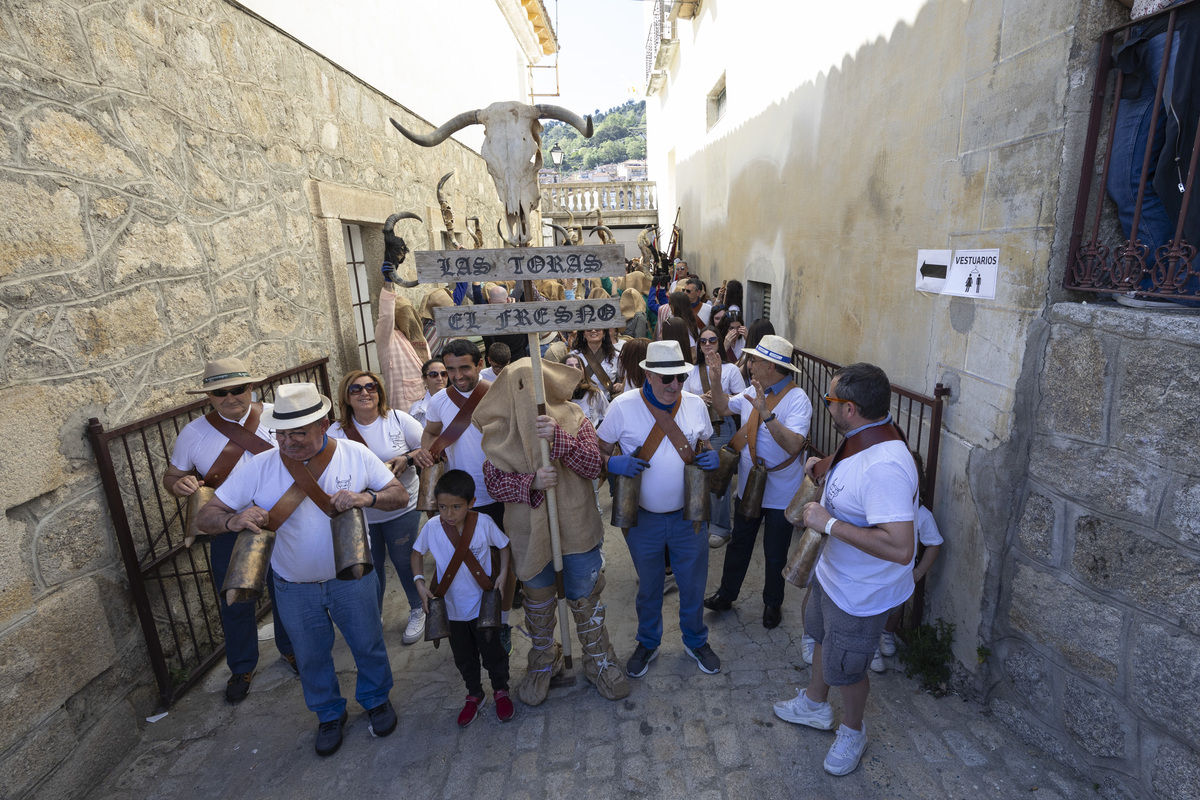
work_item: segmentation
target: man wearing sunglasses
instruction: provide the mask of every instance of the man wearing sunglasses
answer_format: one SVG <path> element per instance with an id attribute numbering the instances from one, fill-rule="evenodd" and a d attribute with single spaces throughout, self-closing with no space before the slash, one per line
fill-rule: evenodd
<path id="1" fill-rule="evenodd" d="M 211 412 L 190 422 L 179 433 L 163 481 L 164 486 L 174 497 L 187 498 L 204 487 L 215 491 L 238 464 L 251 459 L 254 454 L 275 447 L 275 441 L 267 427 L 259 422 L 262 414 L 272 409 L 272 405 L 253 402 L 251 391 L 261 379 L 252 376 L 240 359 L 228 358 L 206 363 L 200 390 L 189 390 L 188 394 L 206 394 L 214 408 Z M 223 584 L 237 536 L 237 532 L 226 532 L 211 538 L 210 559 L 213 581 L 220 599 L 220 617 L 225 640 L 227 665 L 232 673 L 226 688 L 226 700 L 231 703 L 241 702 L 246 697 L 259 657 L 257 627 L 254 603 L 227 604 L 220 588 Z M 269 572 L 267 580 L 271 595 L 276 647 L 294 673 L 297 669 L 291 641 L 278 615 L 273 582 Z"/>
<path id="2" fill-rule="evenodd" d="M 667 549 L 679 589 L 679 623 L 685 650 L 706 674 L 720 672 L 720 660 L 708 643 L 708 629 L 704 623 L 702 601 L 707 576 L 709 547 L 706 529 L 683 519 L 685 464 L 695 463 L 705 470 L 715 469 L 720 461 L 708 442 L 713 432 L 706 405 L 698 396 L 683 391 L 683 384 L 693 367 L 684 360 L 679 342 L 670 340 L 651 342 L 640 366 L 647 375 L 641 391 L 618 393 L 598 431 L 600 450 L 610 473 L 642 478 L 637 525 L 627 531 L 626 540 L 639 580 L 636 607 L 638 619 L 637 647 L 625 666 L 629 677 L 642 677 L 657 656 L 663 632 L 662 608 Z M 613 455 L 618 443 L 623 455 Z"/>
<path id="3" fill-rule="evenodd" d="M 729 444 L 740 453 L 737 498 L 731 540 L 726 551 L 720 588 L 703 603 L 712 611 L 728 611 L 737 599 L 752 557 L 759 529 L 765 523 L 763 542 L 764 559 L 763 624 L 768 630 L 781 624 L 785 584 L 782 576 L 793 529 L 783 513 L 803 480 L 802 456 L 812 415 L 812 406 L 806 394 L 793 382 L 792 344 L 781 336 L 765 335 L 754 350 L 746 352 L 752 387 L 730 398 L 725 394 L 719 381 L 711 384 L 713 407 L 720 415 L 736 414 L 746 421 Z M 754 464 L 761 464 L 767 471 L 761 509 L 748 509 L 744 503 L 748 477 Z"/>

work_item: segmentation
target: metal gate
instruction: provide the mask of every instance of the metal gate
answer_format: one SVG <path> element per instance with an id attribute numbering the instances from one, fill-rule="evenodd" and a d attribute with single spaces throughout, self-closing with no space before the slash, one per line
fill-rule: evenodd
<path id="1" fill-rule="evenodd" d="M 182 520 L 186 504 L 166 491 L 160 483 L 179 432 L 189 422 L 211 409 L 207 397 L 107 432 L 97 418 L 90 419 L 88 429 L 110 513 L 163 705 L 168 707 L 224 656 L 224 639 L 219 617 L 219 603 L 212 579 L 208 548 L 199 542 L 185 549 Z M 331 396 L 326 357 L 271 376 L 257 388 L 258 399 L 272 403 L 276 387 L 283 383 L 312 382 L 327 396 Z M 260 617 L 271 608 L 265 592 L 257 611 Z"/>

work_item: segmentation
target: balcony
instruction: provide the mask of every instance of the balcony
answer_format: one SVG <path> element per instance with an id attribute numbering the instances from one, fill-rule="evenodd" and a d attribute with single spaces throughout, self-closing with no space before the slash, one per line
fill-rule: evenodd
<path id="1" fill-rule="evenodd" d="M 1138 298 L 1172 300 L 1200 298 L 1200 272 L 1196 262 L 1196 244 L 1200 237 L 1200 207 L 1193 196 L 1200 142 L 1200 127 L 1194 131 L 1196 109 L 1179 125 L 1162 111 L 1168 49 L 1152 62 L 1157 75 L 1154 104 L 1145 148 L 1135 148 L 1131 158 L 1141 177 L 1136 186 L 1130 181 L 1128 210 L 1122 215 L 1108 195 L 1107 187 L 1117 168 L 1113 163 L 1114 143 L 1121 144 L 1117 102 L 1129 77 L 1115 66 L 1113 55 L 1130 36 L 1132 27 L 1157 23 L 1166 27 L 1165 41 L 1170 41 L 1182 16 L 1191 16 L 1193 34 L 1200 22 L 1200 0 L 1191 0 L 1154 15 L 1112 29 L 1102 34 L 1067 267 L 1062 286 L 1075 291 L 1116 294 L 1121 302 L 1138 304 L 1121 296 L 1136 291 Z M 1161 150 L 1169 155 L 1161 160 L 1153 146 L 1156 130 L 1165 130 L 1170 143 Z M 1185 77 L 1177 71 L 1176 84 Z M 1147 183 L 1146 175 L 1157 176 Z"/>
<path id="2" fill-rule="evenodd" d="M 647 96 L 652 96 L 665 85 L 666 71 L 678 48 L 679 43 L 676 31 L 675 17 L 664 11 L 664 0 L 654 0 L 651 24 L 646 43 L 645 55 Z"/>
<path id="3" fill-rule="evenodd" d="M 563 225 L 571 213 L 578 223 L 582 225 L 584 216 L 600 209 L 605 226 L 614 227 L 642 227 L 658 223 L 658 201 L 656 185 L 654 181 L 615 181 L 611 182 L 567 182 L 541 185 L 541 212 L 544 219 Z"/>

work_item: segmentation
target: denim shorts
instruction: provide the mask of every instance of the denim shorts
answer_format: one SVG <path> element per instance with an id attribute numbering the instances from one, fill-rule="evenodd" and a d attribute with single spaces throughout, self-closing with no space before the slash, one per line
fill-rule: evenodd
<path id="1" fill-rule="evenodd" d="M 812 582 L 812 593 L 808 601 L 804 623 L 805 632 L 822 646 L 822 665 L 824 681 L 828 686 L 850 686 L 866 677 L 868 666 L 877 647 L 890 610 L 868 617 L 853 616 L 840 609 L 823 590 L 818 579 L 814 576 Z"/>

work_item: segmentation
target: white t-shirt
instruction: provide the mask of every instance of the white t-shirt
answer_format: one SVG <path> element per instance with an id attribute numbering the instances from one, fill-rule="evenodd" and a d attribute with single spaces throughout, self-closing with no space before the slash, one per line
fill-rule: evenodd
<path id="1" fill-rule="evenodd" d="M 768 473 L 762 508 L 785 509 L 795 494 L 803 478 L 803 453 L 785 468 Z M 775 407 L 774 412 L 785 427 L 806 437 L 809 432 L 812 410 L 811 402 L 803 390 L 796 386 Z M 757 434 L 756 447 L 757 454 L 769 470 L 791 457 L 772 437 L 765 423 L 760 421 Z M 739 415 L 745 423 L 754 409 L 751 400 L 757 393 L 752 386 L 728 400 L 731 413 Z M 753 465 L 747 445 L 741 449 L 738 476 L 738 497 L 744 496 L 748 474 Z"/>
<path id="2" fill-rule="evenodd" d="M 426 420 L 426 409 L 428 404 L 431 399 L 431 395 L 427 390 L 423 398 L 415 402 L 411 407 L 408 413 L 412 417 L 424 428 Z"/>
<path id="3" fill-rule="evenodd" d="M 727 396 L 732 397 L 746 390 L 746 385 L 737 366 L 728 362 L 723 362 L 721 366 L 721 373 L 720 384 L 722 389 Z M 704 392 L 700 374 L 700 368 L 707 369 L 707 365 L 702 364 L 695 367 L 684 383 L 684 390 L 701 396 Z"/>
<path id="4" fill-rule="evenodd" d="M 571 400 L 581 408 L 585 416 L 593 426 L 593 428 L 598 428 L 606 414 L 610 403 L 605 399 L 603 391 L 594 395 L 585 393 L 582 398 Z"/>
<path id="5" fill-rule="evenodd" d="M 356 428 L 371 451 L 385 463 L 412 450 L 420 448 L 422 428 L 412 416 L 394 409 L 385 416 L 378 417 L 369 425 L 363 426 L 356 423 Z M 400 480 L 409 494 L 410 500 L 406 507 L 392 511 L 384 511 L 372 508 L 363 508 L 368 524 L 375 524 L 395 519 L 415 509 L 418 489 L 418 479 L 415 466 L 410 463 L 407 470 L 400 476 Z M 329 428 L 329 436 L 340 439 L 347 438 L 340 422 L 336 422 Z"/>
<path id="6" fill-rule="evenodd" d="M 272 568 L 286 581 L 307 582 L 330 580 L 336 577 L 330 519 L 311 499 L 306 497 L 278 530 L 271 558 Z M 269 511 L 294 482 L 276 449 L 255 455 L 251 461 L 240 463 L 216 493 L 216 497 L 232 509 L 241 510 L 252 504 Z M 369 488 L 379 492 L 395 478 L 380 459 L 358 442 L 342 440 L 337 442 L 330 462 L 317 483 L 330 496 L 340 489 L 359 492 Z"/>
<path id="7" fill-rule="evenodd" d="M 482 449 L 482 432 L 473 425 L 468 425 L 456 441 L 445 450 L 449 469 L 461 469 L 471 475 L 475 482 L 475 507 L 488 505 L 495 502 L 487 492 L 484 480 L 483 468 L 484 456 Z M 459 410 L 447 393 L 453 391 L 462 399 L 462 394 L 452 387 L 447 387 L 432 397 L 426 408 L 426 424 L 441 423 L 443 430 L 450 425 Z"/>
<path id="8" fill-rule="evenodd" d="M 460 566 L 444 596 L 449 619 L 456 621 L 470 621 L 478 618 L 483 590 L 465 564 Z M 431 553 L 435 561 L 437 578 L 440 584 L 446 568 L 453 557 L 454 549 L 444 531 L 440 517 L 435 516 L 424 525 L 413 545 L 414 552 Z M 488 515 L 481 513 L 478 518 L 469 548 L 482 567 L 490 573 L 492 569 L 490 547 L 503 548 L 509 544 L 509 540 Z"/>
<path id="9" fill-rule="evenodd" d="M 202 477 L 209 471 L 229 440 L 219 432 L 202 416 L 189 422 L 179 433 L 170 459 L 171 465 L 177 469 L 186 472 L 194 469 Z M 277 444 L 269 428 L 260 423 L 255 431 L 255 435 L 277 448 Z M 249 460 L 254 456 L 250 451 L 244 451 L 237 465 Z M 239 420 L 233 421 L 240 425 L 244 424 L 250 413 L 249 407 L 245 413 Z M 264 404 L 263 409 L 264 414 L 273 409 L 273 404 Z"/>
<path id="10" fill-rule="evenodd" d="M 610 383 L 615 384 L 617 381 L 620 365 L 619 358 L 615 353 L 613 357 L 605 359 L 598 359 L 601 367 L 610 379 Z M 590 380 L 607 395 L 609 394 L 605 389 L 597 376 L 593 375 Z M 587 373 L 586 367 L 588 362 L 582 351 L 578 350 L 571 351 L 580 357 L 585 366 L 584 372 Z M 602 355 L 602 352 L 597 356 Z"/>
<path id="11" fill-rule="evenodd" d="M 493 382 L 497 379 L 497 374 L 493 368 L 489 366 L 483 369 L 479 373 L 479 379 Z"/>
<path id="12" fill-rule="evenodd" d="M 667 513 L 676 511 L 683 507 L 684 462 L 668 438 L 664 437 L 648 466 L 641 474 L 641 487 L 640 506 L 650 512 Z M 643 444 L 655 421 L 640 390 L 618 395 L 611 403 L 607 415 L 597 432 L 599 440 L 620 445 L 623 454 L 631 454 Z M 685 391 L 681 393 L 681 406 L 674 420 L 694 450 L 700 440 L 707 440 L 713 435 L 707 408 L 699 397 Z"/>
<path id="13" fill-rule="evenodd" d="M 919 543 L 927 547 L 942 545 L 944 542 L 932 513 L 926 506 L 919 506 L 916 529 Z"/>
<path id="14" fill-rule="evenodd" d="M 917 518 L 917 474 L 912 455 L 903 441 L 887 441 L 840 461 L 826 478 L 821 504 L 836 518 L 864 528 L 890 522 L 913 521 Z M 898 564 L 874 557 L 834 537 L 829 537 L 816 566 L 816 574 L 827 595 L 843 611 L 856 616 L 871 616 L 900 606 L 914 591 L 913 559 L 906 564 Z"/>

